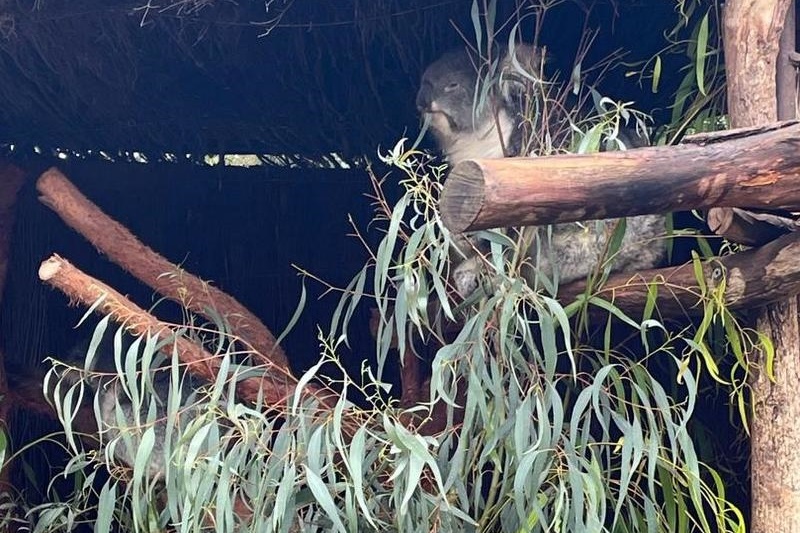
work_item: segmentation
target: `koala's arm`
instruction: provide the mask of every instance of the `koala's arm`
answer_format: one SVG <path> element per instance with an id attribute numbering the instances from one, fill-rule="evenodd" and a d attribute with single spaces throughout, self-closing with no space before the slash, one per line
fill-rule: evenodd
<path id="1" fill-rule="evenodd" d="M 611 271 L 636 271 L 658 266 L 666 257 L 665 234 L 665 218 L 661 215 L 647 215 L 626 218 L 626 231 L 619 249 L 613 256 L 608 248 L 608 240 L 613 234 L 618 220 L 592 221 L 580 224 L 572 223 L 553 226 L 552 233 L 549 239 L 545 237 L 545 231 L 540 231 L 540 242 L 531 247 L 531 263 L 537 265 L 540 272 L 552 279 L 555 274 L 552 265 L 557 264 L 559 284 L 562 284 L 585 278 L 596 269 L 601 261 L 611 261 Z"/>
<path id="2" fill-rule="evenodd" d="M 625 235 L 618 251 L 608 258 L 608 240 L 613 234 L 618 220 L 592 221 L 580 224 L 574 223 L 554 225 L 550 231 L 545 227 L 539 228 L 537 236 L 528 251 L 528 263 L 523 272 L 529 284 L 534 287 L 539 276 L 543 275 L 552 281 L 557 276 L 559 285 L 585 278 L 597 269 L 600 261 L 611 261 L 611 271 L 636 271 L 656 267 L 663 261 L 666 255 L 665 237 L 665 218 L 659 214 L 627 218 Z M 466 297 L 478 288 L 482 262 L 478 256 L 473 255 L 455 267 L 452 276 L 458 292 L 462 297 Z M 553 265 L 557 265 L 557 272 L 554 271 Z"/>

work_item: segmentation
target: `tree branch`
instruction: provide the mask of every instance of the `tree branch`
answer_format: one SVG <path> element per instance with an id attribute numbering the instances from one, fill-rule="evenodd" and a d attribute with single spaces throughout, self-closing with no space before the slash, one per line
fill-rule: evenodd
<path id="1" fill-rule="evenodd" d="M 712 291 L 725 282 L 724 302 L 732 310 L 750 310 L 800 293 L 800 263 L 796 259 L 800 254 L 800 233 L 790 233 L 760 248 L 703 261 L 703 279 L 708 291 Z M 702 315 L 704 293 L 696 277 L 693 264 L 689 263 L 676 267 L 648 270 L 633 274 L 621 273 L 610 276 L 604 285 L 592 294 L 611 301 L 622 310 L 634 316 L 642 311 L 648 298 L 648 286 L 655 283 L 658 289 L 657 304 L 658 312 L 665 316 Z M 566 302 L 573 301 L 585 292 L 585 283 L 576 281 L 559 289 L 559 298 Z"/>
<path id="2" fill-rule="evenodd" d="M 218 358 L 209 353 L 201 347 L 182 337 L 170 337 L 174 333 L 169 325 L 157 319 L 109 286 L 84 273 L 62 258 L 55 255 L 42 263 L 39 270 L 40 279 L 63 292 L 71 301 L 90 307 L 101 301 L 96 307 L 96 312 L 106 315 L 135 335 L 156 335 L 173 340 L 180 359 L 192 373 L 208 381 L 215 381 L 219 367 Z M 247 378 L 238 382 L 236 390 L 240 398 L 251 403 L 257 403 L 261 397 L 265 406 L 271 408 L 288 405 L 295 392 L 298 382 L 287 369 L 274 363 L 266 363 L 266 371 L 262 378 Z M 302 396 L 306 398 L 313 396 L 321 406 L 332 409 L 339 394 L 309 383 L 303 389 Z"/>
<path id="3" fill-rule="evenodd" d="M 82 235 L 113 262 L 159 293 L 198 314 L 214 320 L 208 313 L 208 309 L 213 309 L 229 321 L 232 332 L 246 343 L 267 362 L 287 371 L 289 367 L 287 357 L 271 332 L 259 319 L 231 296 L 194 276 L 162 257 L 140 241 L 126 228 L 111 218 L 89 200 L 57 169 L 51 168 L 42 175 L 37 182 L 37 189 L 41 194 L 40 201 L 57 213 L 66 224 Z"/>

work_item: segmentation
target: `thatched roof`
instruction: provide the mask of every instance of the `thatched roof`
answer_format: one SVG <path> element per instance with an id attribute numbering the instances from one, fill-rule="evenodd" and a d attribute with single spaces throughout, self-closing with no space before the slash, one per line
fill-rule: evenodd
<path id="1" fill-rule="evenodd" d="M 78 150 L 139 150 L 145 152 L 239 153 L 244 152 L 316 155 L 334 152 L 349 156 L 374 152 L 376 146 L 394 141 L 407 129 L 414 136 L 417 121 L 413 104 L 416 84 L 424 64 L 460 39 L 454 25 L 471 32 L 470 0 L 181 0 L 111 0 L 0 0 L 0 143 Z M 673 20 L 668 16 L 659 21 L 655 11 L 668 15 L 673 7 L 663 0 L 606 1 L 595 12 L 610 34 L 613 12 L 647 15 L 636 23 L 639 43 L 644 35 L 656 38 Z M 550 49 L 575 40 L 584 25 L 580 7 L 570 3 L 551 16 Z M 514 0 L 500 1 L 501 8 L 514 9 Z M 624 36 L 626 31 L 616 28 L 616 36 Z M 653 28 L 641 28 L 644 20 Z"/>

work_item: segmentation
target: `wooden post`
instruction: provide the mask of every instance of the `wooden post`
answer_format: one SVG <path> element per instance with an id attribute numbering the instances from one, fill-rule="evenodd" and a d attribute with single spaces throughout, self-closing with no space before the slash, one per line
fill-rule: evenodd
<path id="1" fill-rule="evenodd" d="M 796 86 L 798 79 L 795 60 L 796 54 L 796 0 L 791 0 L 780 41 L 780 51 L 777 61 L 776 87 L 777 97 L 777 115 L 779 120 L 791 120 L 797 118 L 797 95 Z"/>
<path id="2" fill-rule="evenodd" d="M 770 380 L 763 366 L 767 362 L 762 358 L 758 363 L 761 367 L 754 371 L 751 379 L 753 410 L 751 425 L 751 465 L 752 505 L 751 532 L 756 533 L 797 533 L 800 529 L 800 401 L 797 391 L 800 377 L 800 324 L 798 320 L 798 301 L 795 296 L 784 301 L 765 307 L 757 319 L 757 329 L 771 338 L 776 348 L 775 381 Z M 728 105 L 732 127 L 749 126 L 768 123 L 778 118 L 776 70 L 781 34 L 791 0 L 728 0 L 723 15 L 724 42 L 728 88 Z"/>
<path id="3" fill-rule="evenodd" d="M 734 132 L 675 147 L 659 147 L 586 155 L 564 155 L 551 157 L 468 160 L 455 165 L 445 185 L 440 204 L 443 222 L 453 233 L 498 227 L 570 222 L 722 206 L 800 210 L 800 123 L 787 123 Z"/>

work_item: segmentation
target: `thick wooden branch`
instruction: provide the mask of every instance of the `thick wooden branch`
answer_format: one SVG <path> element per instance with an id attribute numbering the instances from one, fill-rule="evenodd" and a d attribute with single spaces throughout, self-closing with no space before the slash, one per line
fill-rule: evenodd
<path id="1" fill-rule="evenodd" d="M 751 406 L 751 517 L 750 530 L 754 533 L 792 533 L 800 531 L 800 449 L 796 444 L 800 438 L 800 397 L 797 393 L 800 370 L 800 323 L 798 317 L 800 306 L 794 292 L 787 288 L 784 300 L 761 309 L 756 321 L 758 331 L 772 340 L 776 355 L 772 373 L 767 371 L 769 363 L 765 353 L 748 369 Z M 778 118 L 777 94 L 795 103 L 796 88 L 778 93 L 776 65 L 779 55 L 782 32 L 788 9 L 795 9 L 793 0 L 727 0 L 723 12 L 723 36 L 729 117 L 734 127 L 766 124 Z M 781 255 L 783 264 L 795 263 L 797 250 L 788 248 Z M 795 51 L 794 38 L 792 44 L 782 52 L 789 55 Z"/>
<path id="2" fill-rule="evenodd" d="M 445 185 L 439 206 L 445 225 L 454 233 L 498 227 L 538 225 L 717 207 L 731 207 L 800 210 L 800 124 L 789 123 L 760 132 L 734 133 L 725 142 L 646 148 L 622 152 L 530 158 L 485 159 L 464 161 L 454 167 Z"/>
<path id="3" fill-rule="evenodd" d="M 722 29 L 726 76 L 728 112 L 732 127 L 763 125 L 778 120 L 777 89 L 777 78 L 776 73 L 782 32 L 791 0 L 731 0 L 725 3 Z"/>
<path id="4" fill-rule="evenodd" d="M 208 313 L 209 308 L 214 310 L 229 321 L 232 332 L 268 361 L 284 369 L 289 369 L 287 357 L 268 328 L 253 314 L 231 296 L 194 276 L 159 255 L 136 238 L 128 229 L 106 215 L 103 211 L 90 201 L 57 169 L 52 168 L 42 174 L 37 183 L 37 189 L 41 194 L 40 200 L 58 214 L 66 224 L 82 235 L 113 262 L 159 293 L 198 314 L 214 320 Z"/>
<path id="5" fill-rule="evenodd" d="M 732 310 L 751 310 L 800 293 L 800 241 L 800 233 L 793 233 L 784 236 L 760 248 L 708 260 L 703 263 L 703 279 L 708 290 L 712 291 L 725 281 L 724 303 Z M 621 273 L 610 276 L 604 286 L 592 294 L 614 302 L 615 306 L 635 317 L 640 314 L 648 297 L 648 284 L 658 284 L 657 310 L 663 316 L 699 315 L 703 313 L 703 294 L 695 274 L 694 267 L 691 263 L 675 267 L 643 271 L 635 274 Z M 574 300 L 584 293 L 585 285 L 581 281 L 562 287 L 559 292 L 559 298 L 566 302 Z"/>
<path id="6" fill-rule="evenodd" d="M 90 307 L 102 299 L 96 310 L 100 314 L 106 315 L 135 335 L 155 334 L 167 339 L 173 332 L 169 325 L 160 321 L 109 286 L 84 273 L 62 258 L 55 255 L 42 263 L 39 270 L 40 279 L 63 292 L 71 301 Z M 286 407 L 295 393 L 298 382 L 287 369 L 277 364 L 268 363 L 263 378 L 249 378 L 239 381 L 236 388 L 238 397 L 255 404 L 261 398 L 266 408 Z M 175 343 L 180 359 L 192 373 L 208 381 L 215 381 L 219 367 L 219 360 L 201 347 L 182 337 L 176 337 Z M 305 386 L 302 393 L 304 397 L 314 396 L 322 407 L 332 408 L 338 396 L 335 392 L 310 384 Z"/>

